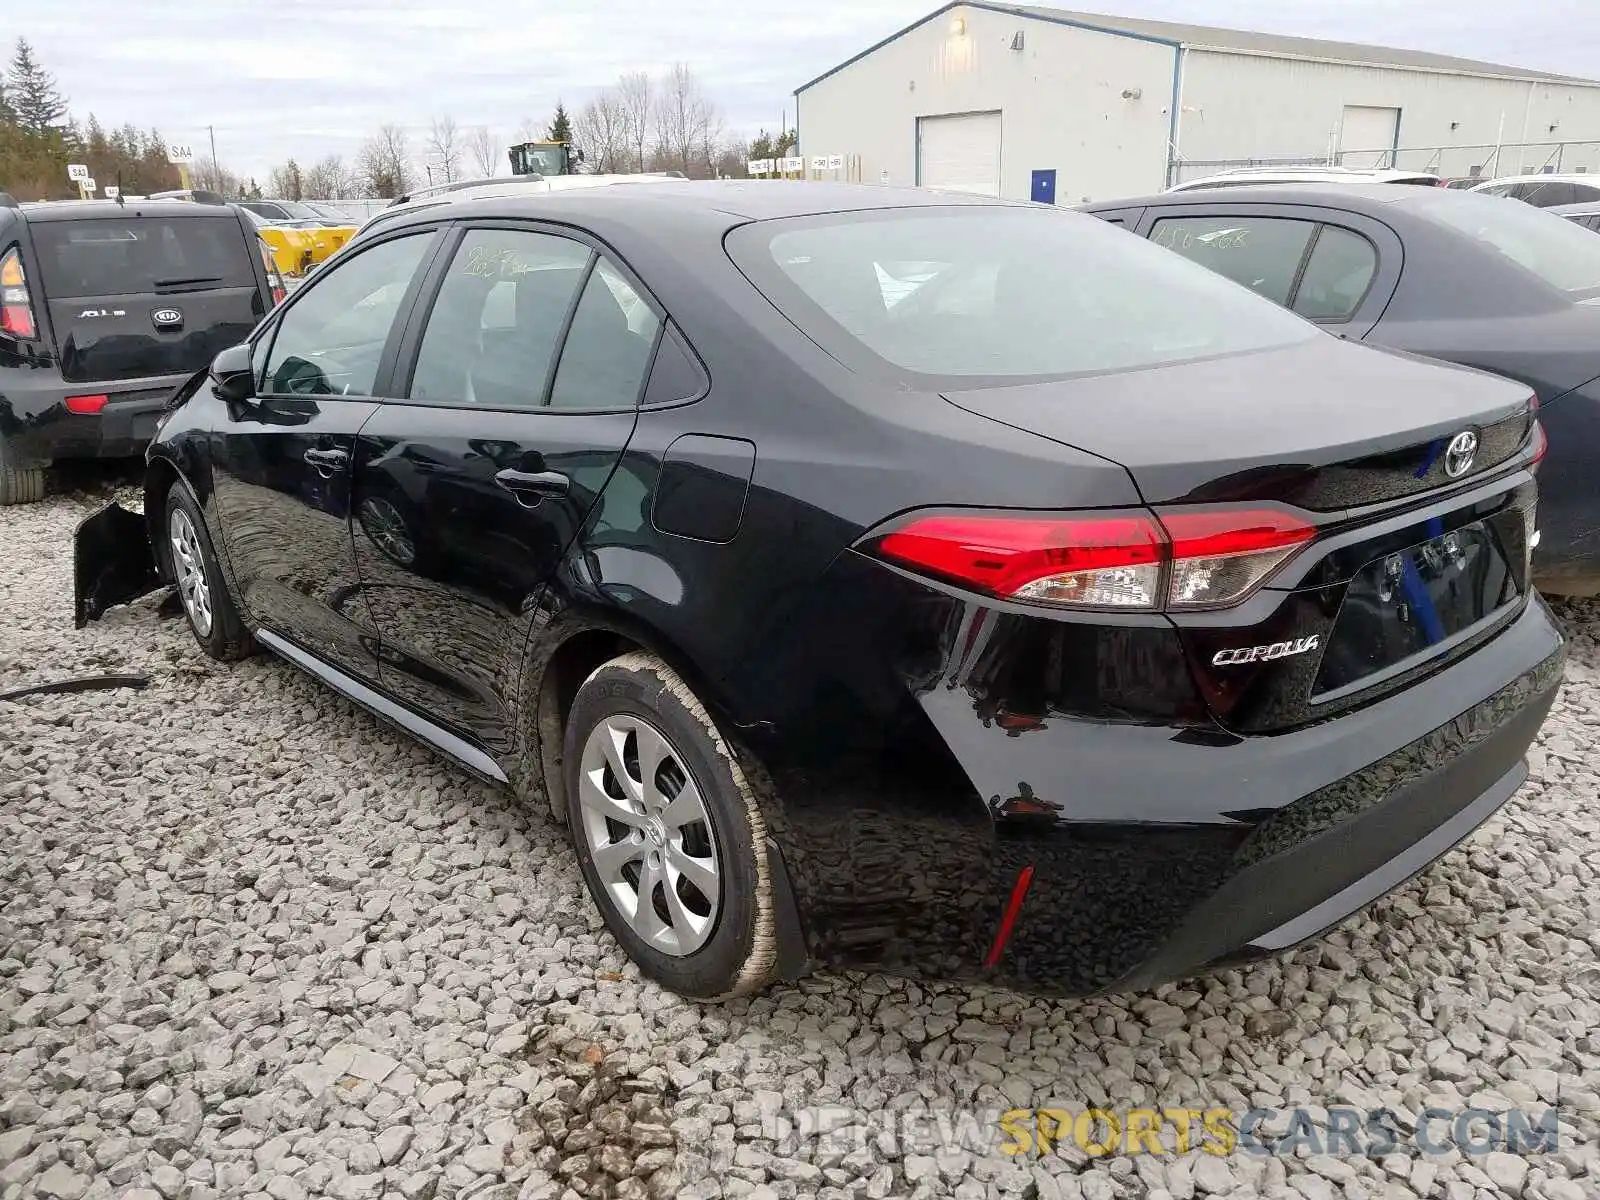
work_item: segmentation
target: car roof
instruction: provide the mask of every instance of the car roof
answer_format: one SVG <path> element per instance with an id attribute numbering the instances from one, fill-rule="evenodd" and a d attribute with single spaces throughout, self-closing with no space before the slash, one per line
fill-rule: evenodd
<path id="1" fill-rule="evenodd" d="M 1201 190 L 1208 186 L 1226 182 L 1232 186 L 1244 186 L 1233 181 L 1248 180 L 1260 182 L 1347 182 L 1352 184 L 1364 182 L 1390 182 L 1438 178 L 1430 172 L 1398 170 L 1383 168 L 1367 169 L 1319 166 L 1242 168 L 1184 181 L 1174 185 L 1169 191 Z"/>
<path id="2" fill-rule="evenodd" d="M 1580 172 L 1574 173 L 1536 173 L 1502 176 L 1482 181 L 1478 186 L 1487 188 L 1491 186 L 1529 182 L 1537 182 L 1586 183 L 1591 185 L 1600 186 L 1600 175 Z"/>
<path id="3" fill-rule="evenodd" d="M 20 210 L 27 220 L 43 222 L 128 216 L 147 216 L 205 218 L 232 215 L 232 208 L 175 199 L 137 199 L 122 203 L 112 200 L 65 200 L 24 203 Z"/>
<path id="4" fill-rule="evenodd" d="M 1026 203 L 964 193 L 858 184 L 794 181 L 695 181 L 656 179 L 648 186 L 600 186 L 544 192 L 507 191 L 498 195 L 455 194 L 427 197 L 408 212 L 400 205 L 381 223 L 386 228 L 438 218 L 446 207 L 451 217 L 496 216 L 581 219 L 584 214 L 648 221 L 650 214 L 672 210 L 720 215 L 740 221 L 870 210 L 946 206 L 985 206 L 1030 207 Z"/>
<path id="5" fill-rule="evenodd" d="M 1295 203 L 1347 208 L 1356 210 L 1385 208 L 1408 203 L 1450 202 L 1464 193 L 1444 188 L 1365 183 L 1318 183 L 1286 182 L 1261 185 L 1162 193 L 1141 197 L 1098 202 L 1078 206 L 1082 211 L 1095 212 L 1141 207 L 1180 207 L 1225 204 L 1276 204 Z"/>

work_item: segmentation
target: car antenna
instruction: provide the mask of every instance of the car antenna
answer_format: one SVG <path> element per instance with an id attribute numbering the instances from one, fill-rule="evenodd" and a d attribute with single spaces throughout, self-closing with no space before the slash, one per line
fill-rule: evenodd
<path id="1" fill-rule="evenodd" d="M 122 195 L 121 176 L 121 171 L 119 167 L 116 175 L 117 193 L 116 201 L 119 207 L 125 207 L 125 202 Z"/>

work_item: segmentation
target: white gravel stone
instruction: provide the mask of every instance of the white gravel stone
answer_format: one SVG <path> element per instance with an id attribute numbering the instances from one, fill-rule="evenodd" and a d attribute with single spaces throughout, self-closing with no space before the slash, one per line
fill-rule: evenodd
<path id="1" fill-rule="evenodd" d="M 1557 604 L 1571 643 L 1567 682 L 1533 751 L 1533 777 L 1483 829 L 1401 890 L 1300 951 L 1151 993 L 1066 1002 L 865 975 L 822 975 L 727 1005 L 692 1006 L 642 981 L 611 940 L 583 891 L 569 842 L 538 812 L 467 776 L 269 655 L 226 666 L 209 662 L 152 596 L 78 632 L 71 629 L 71 529 L 106 497 L 77 491 L 0 515 L 0 688 L 104 670 L 146 672 L 152 686 L 0 703 L 0 1200 L 309 1200 L 520 1200 L 760 1197 L 1159 1200 L 1210 1198 L 1581 1200 L 1599 1180 L 1600 932 L 1600 602 Z M 975 1117 L 976 1136 L 891 1149 L 876 1140 L 893 1114 L 930 1110 L 951 1120 L 1023 1106 L 1388 1106 L 1412 1125 L 1429 1104 L 1543 1107 L 1560 1093 L 1563 1149 L 1549 1157 L 1392 1154 L 1380 1164 L 1342 1157 L 1090 1159 L 1069 1142 L 1045 1158 L 1004 1156 L 999 1131 Z M 772 1125 L 823 1105 L 860 1140 L 773 1139 Z"/>

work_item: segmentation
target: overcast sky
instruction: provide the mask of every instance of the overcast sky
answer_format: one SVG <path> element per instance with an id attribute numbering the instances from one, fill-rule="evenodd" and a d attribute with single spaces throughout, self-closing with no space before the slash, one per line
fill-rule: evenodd
<path id="1" fill-rule="evenodd" d="M 430 117 L 447 112 L 462 126 L 487 124 L 509 141 L 523 117 L 544 123 L 559 96 L 572 109 L 625 70 L 659 70 L 677 60 L 690 64 L 736 133 L 777 126 L 795 87 L 935 8 L 939 0 L 822 0 L 511 0 L 446 7 L 419 0 L 87 0 L 48 4 L 0 0 L 0 41 L 27 35 L 61 84 L 75 115 L 158 127 L 171 141 L 190 140 L 203 153 L 208 124 L 214 126 L 218 156 L 228 166 L 259 178 L 291 154 L 304 163 L 333 152 L 352 157 L 364 136 L 386 121 L 409 127 L 418 151 Z M 1098 7 L 1129 15 L 1415 48 L 1593 78 L 1600 77 L 1600 0 L 1124 0 Z"/>

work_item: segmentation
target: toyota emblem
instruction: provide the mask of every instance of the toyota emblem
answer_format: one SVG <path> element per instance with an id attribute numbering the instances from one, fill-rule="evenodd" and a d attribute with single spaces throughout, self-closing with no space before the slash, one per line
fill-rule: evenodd
<path id="1" fill-rule="evenodd" d="M 169 326 L 181 324 L 183 319 L 181 311 L 174 308 L 162 308 L 153 311 L 151 315 L 153 323 L 158 326 Z"/>
<path id="2" fill-rule="evenodd" d="M 1447 477 L 1454 479 L 1465 475 L 1473 466 L 1479 442 L 1478 435 L 1473 430 L 1465 430 L 1455 435 L 1448 444 L 1444 457 L 1444 469 Z"/>

